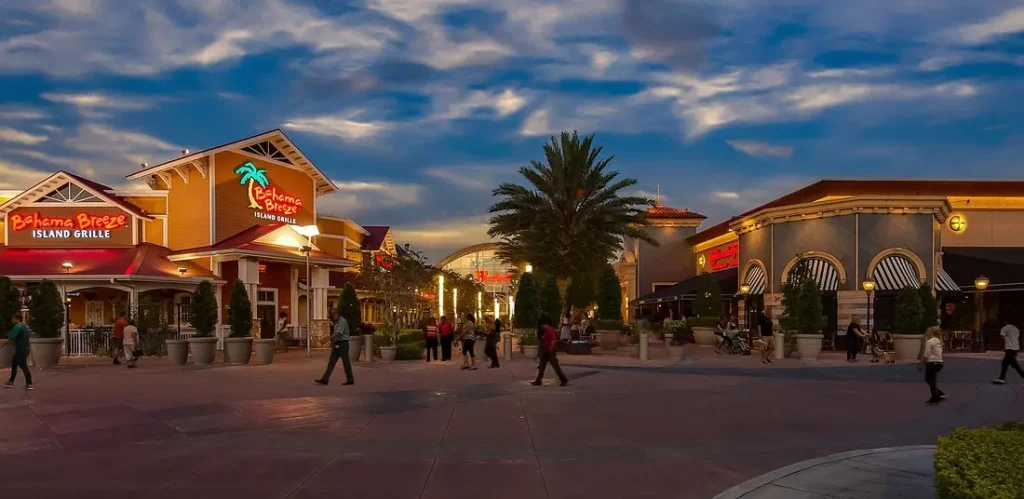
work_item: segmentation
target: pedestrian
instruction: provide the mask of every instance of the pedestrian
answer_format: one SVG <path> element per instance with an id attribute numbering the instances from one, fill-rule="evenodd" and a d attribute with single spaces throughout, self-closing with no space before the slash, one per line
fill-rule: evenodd
<path id="1" fill-rule="evenodd" d="M 113 330 L 111 344 L 111 352 L 113 359 L 113 364 L 120 365 L 120 357 L 123 353 L 124 349 L 123 344 L 124 334 L 124 330 L 127 325 L 127 321 L 124 312 L 121 312 L 113 325 Z"/>
<path id="2" fill-rule="evenodd" d="M 1005 382 L 1008 367 L 1012 367 L 1024 379 L 1024 373 L 1017 359 L 1019 348 L 1020 331 L 1012 322 L 1016 321 L 1010 320 L 1003 327 L 1000 332 L 1004 342 L 1004 356 L 1001 363 L 1001 368 L 999 377 L 993 380 L 994 384 L 1001 385 L 1007 383 Z"/>
<path id="3" fill-rule="evenodd" d="M 139 356 L 141 355 L 141 351 L 137 350 L 141 342 L 139 332 L 133 319 L 128 319 L 127 325 L 124 329 L 123 347 L 128 368 L 134 369 Z"/>
<path id="4" fill-rule="evenodd" d="M 929 404 L 937 404 L 946 398 L 945 394 L 937 387 L 937 378 L 938 374 L 943 368 L 941 332 L 937 326 L 930 326 L 925 333 L 925 345 L 924 352 L 921 359 L 921 365 L 924 369 L 926 382 L 929 386 L 931 396 L 927 402 Z"/>
<path id="5" fill-rule="evenodd" d="M 281 349 L 285 352 L 287 352 L 289 348 L 289 321 L 287 312 L 281 311 L 277 322 L 276 339 L 276 349 Z"/>
<path id="6" fill-rule="evenodd" d="M 717 323 L 716 323 L 713 331 L 716 338 L 715 353 L 717 354 L 721 354 L 726 341 L 726 336 L 729 326 L 729 314 L 723 313 Z"/>
<path id="7" fill-rule="evenodd" d="M 758 328 L 760 330 L 761 340 L 764 344 L 762 350 L 762 363 L 774 363 L 772 356 L 775 348 L 773 329 L 774 326 L 770 309 L 765 311 L 759 315 Z"/>
<path id="8" fill-rule="evenodd" d="M 568 379 L 562 371 L 558 362 L 557 355 L 558 332 L 553 328 L 551 318 L 546 315 L 542 315 L 538 321 L 538 330 L 537 334 L 541 341 L 539 352 L 540 359 L 537 379 L 530 384 L 537 386 L 542 385 L 542 380 L 547 364 L 550 364 L 561 382 L 561 386 L 567 386 L 569 383 Z"/>
<path id="9" fill-rule="evenodd" d="M 349 344 L 350 332 L 348 323 L 346 319 L 335 312 L 335 323 L 331 337 L 332 343 L 331 353 L 325 373 L 320 379 L 315 380 L 316 383 L 323 385 L 328 385 L 330 377 L 339 359 L 342 360 L 346 378 L 344 385 L 354 385 L 354 380 L 349 352 Z"/>
<path id="10" fill-rule="evenodd" d="M 469 370 L 476 370 L 474 349 L 476 332 L 475 329 L 475 321 L 472 314 L 467 314 L 461 326 L 460 342 L 462 343 L 462 348 L 463 364 L 462 369 Z"/>
<path id="11" fill-rule="evenodd" d="M 857 362 L 856 358 L 860 348 L 860 339 L 866 336 L 866 335 L 861 328 L 860 321 L 860 317 L 857 315 L 853 315 L 846 332 L 847 362 Z"/>
<path id="12" fill-rule="evenodd" d="M 441 358 L 442 362 L 446 362 L 452 360 L 452 347 L 454 339 L 454 329 L 451 323 L 446 316 L 441 316 L 438 328 L 440 337 L 441 353 Z"/>
<path id="13" fill-rule="evenodd" d="M 497 344 L 499 340 L 501 332 L 502 322 L 496 318 L 493 322 L 493 326 L 486 339 L 485 350 L 485 354 L 491 361 L 489 368 L 499 368 L 500 365 L 497 353 Z"/>
<path id="14" fill-rule="evenodd" d="M 29 370 L 27 360 L 29 352 L 29 333 L 23 322 L 23 317 L 21 313 L 15 313 L 12 318 L 13 326 L 9 332 L 8 337 L 10 344 L 14 346 L 15 351 L 11 367 L 11 374 L 9 379 L 4 385 L 5 388 L 13 388 L 16 378 L 18 369 L 20 368 L 25 377 L 26 385 L 26 390 L 33 390 L 31 371 Z"/>
<path id="15" fill-rule="evenodd" d="M 570 313 L 567 311 L 561 321 L 560 335 L 559 340 L 567 342 L 571 340 L 571 320 Z"/>
<path id="16" fill-rule="evenodd" d="M 432 353 L 434 361 L 439 361 L 438 354 L 439 334 L 439 330 L 436 319 L 430 316 L 424 328 L 424 333 L 426 352 L 426 362 L 430 363 Z"/>

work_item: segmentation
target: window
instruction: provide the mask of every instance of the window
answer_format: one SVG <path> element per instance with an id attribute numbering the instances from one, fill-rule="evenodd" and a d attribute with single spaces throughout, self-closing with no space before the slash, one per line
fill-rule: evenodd
<path id="1" fill-rule="evenodd" d="M 257 292 L 257 301 L 260 303 L 270 303 L 272 304 L 276 302 L 276 290 L 261 290 Z"/>
<path id="2" fill-rule="evenodd" d="M 74 203 L 97 202 L 102 202 L 102 200 L 81 188 L 80 186 L 69 182 L 39 199 L 39 203 Z"/>
<path id="3" fill-rule="evenodd" d="M 285 154 L 278 149 L 274 144 L 269 141 L 263 141 L 243 148 L 240 150 L 288 164 L 292 164 L 292 163 Z"/>

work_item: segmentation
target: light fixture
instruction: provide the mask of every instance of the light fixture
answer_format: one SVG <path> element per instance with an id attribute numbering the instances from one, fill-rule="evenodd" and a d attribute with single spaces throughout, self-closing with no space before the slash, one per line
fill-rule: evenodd
<path id="1" fill-rule="evenodd" d="M 975 288 L 980 291 L 984 291 L 988 287 L 990 282 L 988 278 L 982 275 L 974 280 Z"/>
<path id="2" fill-rule="evenodd" d="M 741 294 L 745 295 L 749 294 L 751 288 L 752 287 L 748 284 L 745 283 L 741 285 L 739 289 Z"/>
<path id="3" fill-rule="evenodd" d="M 527 264 L 525 267 L 525 272 L 527 273 L 531 273 L 533 272 L 533 268 L 532 264 Z"/>
<path id="4" fill-rule="evenodd" d="M 495 297 L 494 300 L 494 317 L 496 321 L 499 317 L 500 313 L 500 305 L 499 301 L 497 297 Z"/>
<path id="5" fill-rule="evenodd" d="M 187 268 L 183 267 L 179 267 L 177 270 L 181 277 L 184 277 L 187 271 Z"/>
<path id="6" fill-rule="evenodd" d="M 453 288 L 453 314 L 456 315 L 458 314 L 457 309 L 457 296 L 458 288 Z"/>
<path id="7" fill-rule="evenodd" d="M 477 302 L 477 317 L 479 320 L 482 316 L 482 291 L 478 291 Z"/>
<path id="8" fill-rule="evenodd" d="M 321 233 L 318 228 L 315 224 L 313 225 L 308 225 L 302 226 L 296 225 L 292 225 L 292 227 L 296 232 L 305 237 L 310 238 L 317 236 Z"/>
<path id="9" fill-rule="evenodd" d="M 439 317 L 444 315 L 444 275 L 439 273 L 438 278 L 438 295 Z"/>
<path id="10" fill-rule="evenodd" d="M 69 270 L 73 268 L 73 264 L 70 262 L 63 262 L 62 264 L 62 268 L 66 270 Z"/>
<path id="11" fill-rule="evenodd" d="M 867 279 L 866 279 L 862 282 L 862 286 L 863 290 L 870 293 L 874 290 L 876 286 L 876 282 L 869 278 Z"/>

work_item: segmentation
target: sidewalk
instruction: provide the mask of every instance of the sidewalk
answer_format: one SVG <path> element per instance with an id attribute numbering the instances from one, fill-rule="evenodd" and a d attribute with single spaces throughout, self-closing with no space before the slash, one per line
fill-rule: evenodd
<path id="1" fill-rule="evenodd" d="M 745 482 L 718 495 L 713 499 L 771 499 L 780 498 L 795 499 L 840 498 L 863 499 L 897 497 L 909 499 L 930 499 L 935 497 L 934 484 L 934 446 L 910 446 L 908 447 L 884 448 L 847 452 L 806 461 L 782 468 Z"/>

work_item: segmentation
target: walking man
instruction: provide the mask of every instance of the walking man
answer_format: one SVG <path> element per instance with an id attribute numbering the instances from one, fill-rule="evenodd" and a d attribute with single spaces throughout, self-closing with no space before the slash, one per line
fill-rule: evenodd
<path id="1" fill-rule="evenodd" d="M 331 338 L 332 342 L 332 346 L 330 358 L 324 375 L 319 379 L 315 380 L 316 383 L 323 385 L 328 385 L 330 377 L 339 359 L 342 360 L 346 378 L 344 385 L 354 385 L 354 380 L 350 357 L 349 356 L 349 343 L 350 333 L 349 326 L 345 318 L 336 314 L 336 321 Z"/>
<path id="2" fill-rule="evenodd" d="M 546 366 L 550 363 L 553 369 L 561 382 L 561 386 L 565 386 L 569 384 L 568 379 L 562 371 L 558 362 L 557 353 L 559 334 L 553 327 L 551 318 L 546 315 L 542 315 L 538 322 L 538 334 L 541 340 L 540 357 L 540 362 L 538 370 L 538 376 L 532 385 L 537 386 L 542 385 L 542 381 Z"/>
<path id="3" fill-rule="evenodd" d="M 17 370 L 20 368 L 24 375 L 26 382 L 26 390 L 33 390 L 31 373 L 28 367 L 27 359 L 29 352 L 29 333 L 23 323 L 23 317 L 21 313 L 15 313 L 12 319 L 14 324 L 8 335 L 8 339 L 15 349 L 15 352 L 11 368 L 11 374 L 9 380 L 4 384 L 5 388 L 13 388 L 17 374 Z"/>
<path id="4" fill-rule="evenodd" d="M 489 368 L 499 368 L 500 364 L 497 352 L 497 344 L 500 338 L 502 323 L 499 319 L 495 319 L 493 325 L 492 331 L 488 333 L 485 345 L 485 354 L 491 361 Z"/>
<path id="5" fill-rule="evenodd" d="M 1000 334 L 1003 338 L 1004 342 L 1004 356 L 1002 360 L 1000 374 L 998 378 L 993 380 L 993 384 L 1002 385 L 1006 383 L 1005 381 L 1008 367 L 1012 367 L 1024 379 L 1024 369 L 1022 369 L 1017 359 L 1019 348 L 1020 331 L 1017 327 L 1013 325 L 1011 320 L 1001 329 Z"/>
<path id="6" fill-rule="evenodd" d="M 121 364 L 119 358 L 124 352 L 123 344 L 124 340 L 124 328 L 128 325 L 124 312 L 121 312 L 113 325 L 113 330 L 111 346 L 111 351 L 113 358 L 113 364 L 117 365 Z"/>

